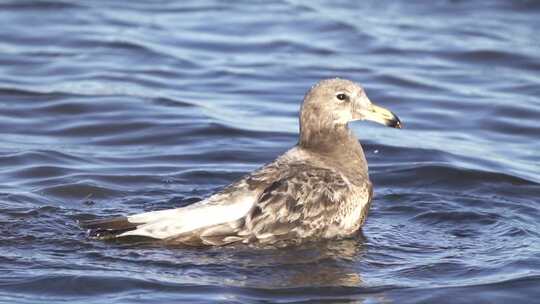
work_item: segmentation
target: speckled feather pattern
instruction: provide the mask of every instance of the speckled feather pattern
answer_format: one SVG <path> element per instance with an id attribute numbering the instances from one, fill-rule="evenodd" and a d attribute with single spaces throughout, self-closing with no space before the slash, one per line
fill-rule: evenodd
<path id="1" fill-rule="evenodd" d="M 170 242 L 186 243 L 190 245 L 222 245 L 227 243 L 236 242 L 270 244 L 278 242 L 297 243 L 311 239 L 345 237 L 349 236 L 358 230 L 363 221 L 362 215 L 366 214 L 371 200 L 371 184 L 367 179 L 359 184 L 352 184 L 348 178 L 334 168 L 322 166 L 321 159 L 298 148 L 294 148 L 275 161 L 265 166 L 226 188 L 217 195 L 229 195 L 236 192 L 253 191 L 257 193 L 257 199 L 245 217 L 233 222 L 210 226 L 169 238 Z M 208 203 L 215 201 L 211 198 Z"/>

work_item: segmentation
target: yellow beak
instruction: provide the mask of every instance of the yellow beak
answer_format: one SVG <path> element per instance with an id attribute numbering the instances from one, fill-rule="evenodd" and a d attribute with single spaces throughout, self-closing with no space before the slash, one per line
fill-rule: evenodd
<path id="1" fill-rule="evenodd" d="M 364 111 L 363 116 L 364 114 L 364 119 L 373 121 L 390 127 L 397 128 L 402 128 L 403 126 L 399 118 L 395 114 L 388 110 L 382 107 L 378 106 L 372 103 L 368 111 Z"/>

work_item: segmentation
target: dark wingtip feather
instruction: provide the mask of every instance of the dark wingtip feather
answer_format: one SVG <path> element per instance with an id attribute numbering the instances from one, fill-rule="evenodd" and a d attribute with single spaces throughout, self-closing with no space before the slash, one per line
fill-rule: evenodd
<path id="1" fill-rule="evenodd" d="M 137 228 L 137 224 L 128 221 L 127 217 L 123 216 L 118 217 L 93 220 L 84 221 L 80 221 L 79 224 L 83 229 L 87 229 L 89 237 L 103 239 L 108 239 L 113 238 L 117 235 L 125 232 L 133 230 Z"/>
<path id="2" fill-rule="evenodd" d="M 94 220 L 80 221 L 79 224 L 82 228 L 89 229 L 112 229 L 110 230 L 124 229 L 132 227 L 136 227 L 136 225 L 128 221 L 127 217 L 123 216 L 118 217 L 101 219 Z"/>

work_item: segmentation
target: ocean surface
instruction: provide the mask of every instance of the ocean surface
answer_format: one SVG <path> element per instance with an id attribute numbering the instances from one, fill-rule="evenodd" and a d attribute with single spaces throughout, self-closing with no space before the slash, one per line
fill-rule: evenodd
<path id="1" fill-rule="evenodd" d="M 540 3 L 536 1 L 437 1 L 417 3 L 389 1 L 60 1 L 1 0 L 0 13 L 0 303 L 453 303 L 540 303 L 540 38 Z M 313 243 L 283 249 L 238 247 L 190 248 L 164 246 L 149 242 L 106 242 L 89 239 L 77 221 L 188 205 L 205 197 L 278 156 L 296 143 L 298 131 L 297 113 L 304 93 L 320 79 L 340 76 L 361 83 L 373 101 L 394 111 L 406 125 L 402 131 L 367 122 L 356 122 L 351 125 L 364 147 L 375 188 L 374 202 L 362 233 L 354 239 Z"/>

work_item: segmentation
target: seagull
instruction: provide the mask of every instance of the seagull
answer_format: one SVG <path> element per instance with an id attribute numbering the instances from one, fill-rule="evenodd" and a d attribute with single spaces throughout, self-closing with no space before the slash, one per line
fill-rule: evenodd
<path id="1" fill-rule="evenodd" d="M 402 123 L 394 113 L 371 102 L 360 85 L 350 80 L 336 78 L 321 80 L 307 92 L 301 106 L 299 118 L 300 129 L 298 143 L 275 160 L 265 165 L 205 199 L 191 205 L 179 208 L 148 212 L 127 216 L 85 221 L 80 223 L 83 229 L 87 229 L 91 237 L 99 239 L 119 239 L 131 236 L 140 236 L 163 241 L 169 244 L 196 246 L 221 246 L 231 244 L 268 245 L 285 246 L 311 241 L 352 237 L 359 230 L 366 220 L 373 196 L 373 187 L 369 178 L 367 162 L 361 145 L 348 126 L 349 121 L 369 120 L 394 128 L 402 128 Z"/>

